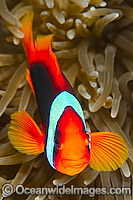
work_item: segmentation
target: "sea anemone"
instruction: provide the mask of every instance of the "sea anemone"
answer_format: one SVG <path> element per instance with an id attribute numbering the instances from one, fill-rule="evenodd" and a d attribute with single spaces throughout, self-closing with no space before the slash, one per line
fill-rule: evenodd
<path id="1" fill-rule="evenodd" d="M 0 0 L 0 102 L 0 183 L 0 188 L 7 183 L 11 184 L 14 188 L 19 184 L 23 184 L 25 188 L 52 187 L 65 185 L 67 188 L 74 184 L 74 187 L 99 188 L 121 187 L 126 188 L 131 188 L 132 162 L 133 162 L 132 151 L 133 127 L 133 35 L 133 2 L 130 0 L 112 0 L 108 1 L 96 0 L 21 0 Z M 83 172 L 76 176 L 70 177 L 54 171 L 48 163 L 45 155 L 43 154 L 36 156 L 30 156 L 20 153 L 14 149 L 10 142 L 7 134 L 10 123 L 10 115 L 18 110 L 26 110 L 36 121 L 40 125 L 39 115 L 36 102 L 30 87 L 25 79 L 27 64 L 26 57 L 23 48 L 21 44 L 21 40 L 24 36 L 20 30 L 21 24 L 21 19 L 28 10 L 33 10 L 35 14 L 35 18 L 33 30 L 35 35 L 40 34 L 47 34 L 54 33 L 54 38 L 52 42 L 52 47 L 57 57 L 60 67 L 76 92 L 83 109 L 88 131 L 111 131 L 119 133 L 124 139 L 129 150 L 129 157 L 120 168 L 114 172 L 99 172 L 92 169 L 88 166 Z M 49 199 L 83 199 L 114 200 L 131 199 L 131 195 L 96 195 L 92 197 L 88 195 L 67 195 L 27 194 L 19 195 L 14 191 L 12 196 L 7 199 L 25 199 L 30 200 L 34 199 L 38 200 Z M 0 195 L 2 194 L 2 189 Z"/>

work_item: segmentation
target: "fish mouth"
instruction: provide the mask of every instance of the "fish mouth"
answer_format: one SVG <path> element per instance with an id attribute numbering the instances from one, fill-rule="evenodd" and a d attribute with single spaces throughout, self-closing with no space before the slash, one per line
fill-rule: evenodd
<path id="1" fill-rule="evenodd" d="M 68 165 L 69 167 L 80 168 L 88 165 L 88 163 L 86 159 L 85 158 L 85 157 L 80 158 L 82 159 L 75 160 L 65 159 L 70 163 Z"/>
<path id="2" fill-rule="evenodd" d="M 83 159 L 72 160 L 74 159 L 64 159 L 60 160 L 60 165 L 56 167 L 57 170 L 62 173 L 66 174 L 70 176 L 73 176 L 80 173 L 88 166 L 89 160 L 85 157 L 81 158 Z"/>
<path id="3" fill-rule="evenodd" d="M 81 168 L 88 165 L 88 163 L 86 162 L 84 162 L 80 164 L 75 164 L 69 165 L 69 167 L 80 168 Z"/>

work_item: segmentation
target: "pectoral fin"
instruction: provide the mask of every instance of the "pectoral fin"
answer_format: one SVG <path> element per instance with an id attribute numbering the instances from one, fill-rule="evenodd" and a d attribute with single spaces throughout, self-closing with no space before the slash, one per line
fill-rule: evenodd
<path id="1" fill-rule="evenodd" d="M 128 150 L 124 141 L 123 138 L 116 133 L 110 132 L 93 132 L 95 133 L 91 133 L 91 144 L 90 157 L 90 161 L 89 163 L 90 167 L 98 171 L 110 171 L 118 169 L 119 167 L 123 165 L 124 161 L 128 158 Z"/>
<path id="2" fill-rule="evenodd" d="M 44 145 L 45 139 L 44 134 L 41 130 L 36 123 L 26 111 L 22 110 L 21 111 L 15 112 L 15 113 L 11 115 L 11 125 L 9 128 L 8 135 L 11 142 L 16 149 L 22 153 L 24 153 L 28 155 L 32 155 L 32 154 L 36 155 L 41 153 L 44 152 L 44 148 L 45 144 Z"/>

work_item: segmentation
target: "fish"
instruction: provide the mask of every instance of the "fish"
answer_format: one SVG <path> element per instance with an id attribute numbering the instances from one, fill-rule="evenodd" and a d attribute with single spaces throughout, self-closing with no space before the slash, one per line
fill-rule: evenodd
<path id="1" fill-rule="evenodd" d="M 52 49 L 51 44 L 52 39 L 54 36 L 53 34 L 45 35 L 39 35 L 38 34 L 34 42 L 33 35 L 33 27 L 34 11 L 28 11 L 21 21 L 22 26 L 21 29 L 24 35 L 22 43 L 27 56 L 28 66 L 26 78 L 32 90 L 37 103 L 42 126 L 42 131 L 41 129 L 30 115 L 24 110 L 17 111 L 11 115 L 11 121 L 8 133 L 8 136 L 13 146 L 20 152 L 29 155 L 37 155 L 45 152 L 48 161 L 52 168 L 63 174 L 70 176 L 73 176 L 82 172 L 88 165 L 93 169 L 100 171 L 110 171 L 118 169 L 128 157 L 128 150 L 126 144 L 121 136 L 117 133 L 104 131 L 98 132 L 94 132 L 88 133 L 81 105 L 74 90 L 60 69 L 56 56 Z"/>

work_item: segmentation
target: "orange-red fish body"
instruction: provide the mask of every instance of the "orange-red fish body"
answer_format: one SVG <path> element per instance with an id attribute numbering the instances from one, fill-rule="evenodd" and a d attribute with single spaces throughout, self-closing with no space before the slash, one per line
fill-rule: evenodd
<path id="1" fill-rule="evenodd" d="M 56 57 L 54 53 L 51 48 L 51 40 L 54 35 L 42 36 L 37 36 L 34 46 L 32 33 L 27 33 L 22 27 L 22 31 L 26 33 L 24 34 L 30 36 L 30 38 L 25 37 L 23 41 L 24 48 L 25 48 L 28 56 L 29 66 L 29 79 L 31 83 L 37 102 L 42 123 L 43 129 L 44 134 L 45 132 L 45 149 L 48 160 L 51 166 L 57 170 L 61 172 L 69 175 L 73 175 L 81 172 L 88 164 L 90 156 L 89 155 L 89 135 L 88 135 L 83 115 L 83 111 L 74 91 L 69 83 L 61 71 Z M 30 43 L 27 42 L 30 40 Z"/>
<path id="2" fill-rule="evenodd" d="M 32 30 L 33 12 L 29 11 L 26 16 L 22 20 L 22 31 L 24 34 L 23 45 L 26 52 L 29 64 L 29 69 L 27 72 L 27 79 L 33 91 L 33 93 L 37 101 L 38 106 L 43 128 L 43 133 L 33 119 L 24 111 L 19 111 L 11 116 L 11 125 L 9 129 L 8 135 L 14 147 L 21 152 L 29 155 L 42 153 L 45 150 L 50 165 L 59 172 L 72 176 L 81 172 L 86 168 L 89 162 L 91 167 L 97 170 L 109 171 L 117 169 L 126 159 L 128 155 L 126 146 L 123 140 L 118 134 L 109 132 L 102 132 L 89 134 L 87 130 L 83 114 L 83 111 L 79 102 L 73 89 L 61 71 L 56 57 L 51 47 L 51 40 L 53 35 L 44 36 L 38 35 L 34 44 Z M 123 155 L 120 155 L 122 151 Z"/>
<path id="3" fill-rule="evenodd" d="M 33 85 L 41 119 L 42 120 L 43 130 L 45 133 L 45 138 L 46 154 L 49 161 L 52 167 L 63 173 L 66 173 L 70 175 L 76 174 L 80 172 L 88 165 L 89 159 L 89 145 L 87 132 L 85 124 L 83 117 L 83 113 L 80 105 L 72 88 L 69 83 L 61 72 L 61 71 L 54 73 L 54 64 L 50 61 L 51 68 L 50 68 L 49 64 L 43 62 L 41 63 L 32 63 L 30 66 L 30 70 L 31 78 Z M 53 66 L 53 70 L 52 73 L 49 69 L 52 69 Z"/>

